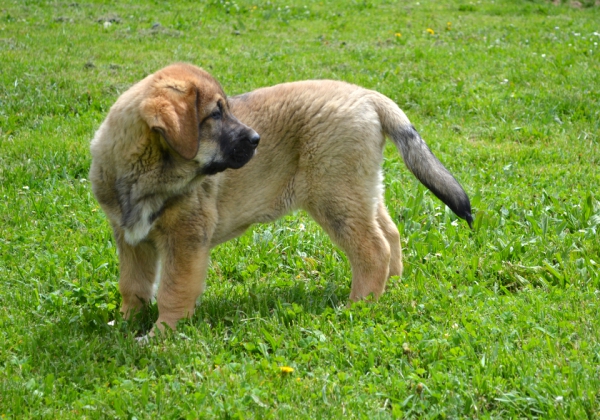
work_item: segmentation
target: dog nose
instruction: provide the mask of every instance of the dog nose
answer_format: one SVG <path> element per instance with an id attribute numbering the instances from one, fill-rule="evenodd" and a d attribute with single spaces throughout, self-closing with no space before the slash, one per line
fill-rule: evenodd
<path id="1" fill-rule="evenodd" d="M 254 133 L 250 135 L 248 139 L 251 145 L 256 147 L 257 146 L 258 146 L 260 140 L 260 136 L 258 133 L 254 132 Z"/>

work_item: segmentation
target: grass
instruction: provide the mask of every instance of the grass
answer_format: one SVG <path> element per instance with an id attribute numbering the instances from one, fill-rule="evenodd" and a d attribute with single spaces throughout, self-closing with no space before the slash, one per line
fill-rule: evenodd
<path id="1" fill-rule="evenodd" d="M 600 202 L 600 77 L 600 9 L 592 2 L 496 1 L 360 1 L 250 2 L 58 2 L 3 0 L 0 7 L 0 418 L 460 418 L 600 418 Z M 339 78 L 384 92 L 401 106 L 441 160 L 449 167 L 470 194 L 476 215 L 474 231 L 459 221 L 408 174 L 392 146 L 385 150 L 386 203 L 403 236 L 405 275 L 393 280 L 379 303 L 345 306 L 351 281 L 347 259 L 303 212 L 259 227 L 213 251 L 207 290 L 194 317 L 169 336 L 142 347 L 133 340 L 137 328 L 119 319 L 118 262 L 109 226 L 92 195 L 87 179 L 90 139 L 118 95 L 140 78 L 174 61 L 188 61 L 212 71 L 230 95 L 285 81 L 313 78 Z"/>

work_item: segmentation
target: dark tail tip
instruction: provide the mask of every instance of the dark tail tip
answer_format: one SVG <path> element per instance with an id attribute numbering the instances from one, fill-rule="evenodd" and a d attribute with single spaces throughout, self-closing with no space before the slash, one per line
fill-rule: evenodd
<path id="1" fill-rule="evenodd" d="M 449 206 L 454 213 L 458 216 L 466 221 L 471 229 L 473 229 L 473 223 L 474 219 L 472 215 L 471 204 L 470 206 L 470 201 L 467 195 L 463 192 L 464 195 L 461 200 L 457 203 L 448 203 Z"/>
<path id="2" fill-rule="evenodd" d="M 466 221 L 471 229 L 473 228 L 473 219 L 470 201 L 468 196 L 457 181 L 448 173 L 450 181 L 445 185 L 446 189 L 441 189 L 434 185 L 427 183 L 420 179 L 423 184 L 437 197 L 444 203 L 459 217 Z"/>
<path id="3" fill-rule="evenodd" d="M 472 213 L 469 213 L 465 215 L 465 219 L 467 222 L 470 228 L 473 229 L 473 223 L 474 219 L 471 214 Z"/>

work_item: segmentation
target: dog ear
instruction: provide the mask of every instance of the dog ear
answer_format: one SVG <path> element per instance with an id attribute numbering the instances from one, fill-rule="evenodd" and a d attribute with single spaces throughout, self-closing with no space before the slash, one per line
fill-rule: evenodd
<path id="1" fill-rule="evenodd" d="M 157 89 L 156 94 L 143 101 L 141 105 L 142 115 L 152 130 L 159 132 L 171 148 L 177 152 L 183 159 L 192 160 L 197 154 L 199 147 L 198 92 L 196 88 L 184 90 L 166 87 L 162 89 Z"/>

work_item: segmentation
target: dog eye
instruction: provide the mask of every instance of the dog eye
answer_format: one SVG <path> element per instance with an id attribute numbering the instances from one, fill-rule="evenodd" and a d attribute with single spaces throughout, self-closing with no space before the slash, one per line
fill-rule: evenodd
<path id="1" fill-rule="evenodd" d="M 210 114 L 210 118 L 217 120 L 221 119 L 222 117 L 222 113 L 220 109 L 216 109 Z"/>

